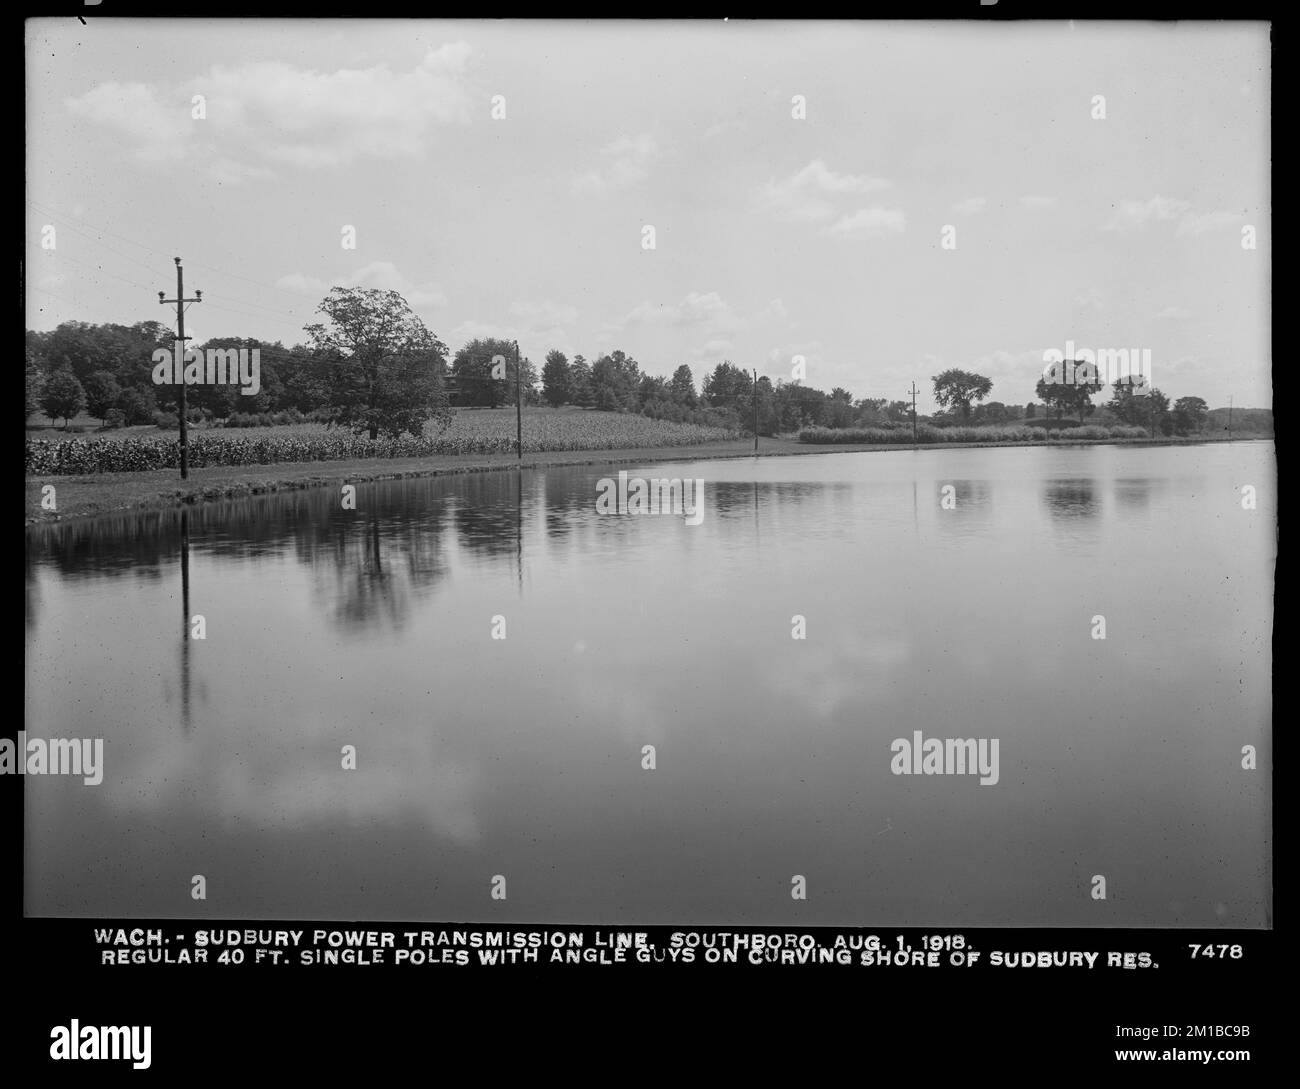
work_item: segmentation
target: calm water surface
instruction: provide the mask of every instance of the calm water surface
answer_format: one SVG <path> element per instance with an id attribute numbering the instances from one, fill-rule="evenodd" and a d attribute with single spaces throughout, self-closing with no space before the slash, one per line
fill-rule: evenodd
<path id="1" fill-rule="evenodd" d="M 99 787 L 56 776 L 26 778 L 26 911 L 39 915 L 801 924 L 1269 926 L 1271 915 L 1271 659 L 1275 470 L 1271 443 L 1169 448 L 1098 447 L 901 451 L 482 474 L 358 485 L 356 511 L 341 509 L 337 488 L 33 530 L 28 536 L 26 729 L 31 736 L 103 737 L 106 771 Z M 596 515 L 597 481 L 623 468 L 632 476 L 704 478 L 704 519 Z M 1000 780 L 891 774 L 892 740 L 923 736 L 999 738 Z M 204 615 L 207 639 L 184 639 L 187 614 Z M 1241 770 L 1242 745 L 1258 747 L 1260 772 Z M 191 875 L 207 877 L 207 901 L 189 898 Z M 791 876 L 807 877 L 808 900 L 791 900 Z M 1258 510 L 1242 511 L 1240 488 L 1257 487 Z M 1108 900 L 1089 897 L 1093 874 L 1106 876 Z M 507 877 L 507 901 L 488 895 L 496 874 Z M 357 746 L 357 770 L 340 768 L 345 745 Z M 806 640 L 791 639 L 794 615 L 806 617 Z M 1095 615 L 1105 616 L 1106 640 L 1091 638 Z M 656 769 L 641 768 L 645 745 L 655 746 Z"/>

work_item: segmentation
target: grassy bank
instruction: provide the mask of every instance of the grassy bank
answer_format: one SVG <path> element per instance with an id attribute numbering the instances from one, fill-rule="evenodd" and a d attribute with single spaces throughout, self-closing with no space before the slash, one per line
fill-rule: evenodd
<path id="1" fill-rule="evenodd" d="M 188 481 L 182 482 L 175 470 L 26 478 L 25 523 L 29 525 L 134 509 L 154 509 L 307 488 L 392 479 L 514 469 L 519 464 L 526 468 L 592 464 L 632 464 L 754 456 L 753 438 L 679 446 L 557 452 L 526 454 L 520 463 L 513 454 L 453 455 L 202 468 L 191 471 Z M 1169 446 L 1221 441 L 1245 441 L 1272 436 L 1236 436 L 1232 439 L 1082 440 L 1054 439 L 1047 443 L 989 442 L 921 444 L 917 449 L 983 448 L 992 446 L 1139 445 Z M 809 455 L 890 450 L 900 452 L 898 445 L 874 444 L 816 445 L 783 439 L 762 438 L 759 444 L 759 456 Z M 57 512 L 41 510 L 42 485 L 51 484 L 57 488 Z"/>

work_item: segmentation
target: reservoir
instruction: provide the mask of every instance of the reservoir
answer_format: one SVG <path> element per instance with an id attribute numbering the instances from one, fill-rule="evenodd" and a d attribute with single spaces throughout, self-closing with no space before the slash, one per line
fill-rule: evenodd
<path id="1" fill-rule="evenodd" d="M 337 486 L 27 530 L 25 731 L 34 738 L 103 738 L 101 782 L 63 775 L 25 775 L 26 913 L 40 916 L 467 921 L 563 924 L 1267 927 L 1271 923 L 1271 686 L 1276 474 L 1271 442 L 1170 447 L 1084 446 L 887 451 L 501 471 L 356 484 L 356 509 L 343 509 Z M 628 476 L 703 480 L 703 518 L 597 513 L 600 480 Z M 970 774 L 894 774 L 892 742 L 924 738 L 998 740 L 996 783 Z M 191 898 L 194 876 L 203 876 L 207 899 Z"/>

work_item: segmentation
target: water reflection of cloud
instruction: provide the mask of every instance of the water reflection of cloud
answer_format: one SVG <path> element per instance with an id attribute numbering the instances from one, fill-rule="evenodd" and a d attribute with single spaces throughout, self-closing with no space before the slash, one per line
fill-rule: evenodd
<path id="1" fill-rule="evenodd" d="M 97 795 L 113 809 L 176 813 L 198 810 L 205 824 L 216 824 L 227 830 L 250 823 L 261 829 L 282 833 L 287 825 L 346 823 L 390 826 L 414 817 L 436 834 L 464 846 L 478 842 L 481 831 L 474 804 L 483 786 L 472 766 L 441 757 L 435 741 L 411 731 L 404 736 L 389 734 L 369 740 L 357 732 L 308 730 L 287 737 L 280 722 L 273 738 L 257 727 L 224 734 L 200 730 L 193 744 L 149 730 L 135 743 L 110 743 L 106 748 L 112 759 Z M 356 770 L 343 770 L 342 745 L 357 745 Z"/>

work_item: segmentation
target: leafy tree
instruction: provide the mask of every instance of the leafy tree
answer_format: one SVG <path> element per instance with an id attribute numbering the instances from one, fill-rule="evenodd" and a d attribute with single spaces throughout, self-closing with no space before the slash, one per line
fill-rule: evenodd
<path id="1" fill-rule="evenodd" d="M 1177 434 L 1182 435 L 1202 432 L 1208 417 L 1208 405 L 1202 398 L 1191 396 L 1179 398 L 1173 405 L 1173 427 Z"/>
<path id="2" fill-rule="evenodd" d="M 644 374 L 641 378 L 637 392 L 638 407 L 642 412 L 648 405 L 658 402 L 671 402 L 667 380 L 661 377 Z"/>
<path id="3" fill-rule="evenodd" d="M 1094 368 L 1078 365 L 1071 361 L 1063 364 L 1062 377 L 1069 377 L 1069 381 L 1049 382 L 1046 376 L 1040 378 L 1036 386 L 1036 394 L 1045 404 L 1056 408 L 1058 421 L 1067 412 L 1078 414 L 1080 424 L 1096 410 L 1091 398 L 1103 385 Z"/>
<path id="4" fill-rule="evenodd" d="M 451 373 L 455 381 L 457 402 L 462 405 L 497 407 L 513 402 L 515 342 L 494 338 L 476 338 L 457 351 L 451 365 Z M 505 365 L 497 368 L 493 361 L 499 357 Z"/>
<path id="5" fill-rule="evenodd" d="M 581 354 L 574 357 L 569 369 L 569 382 L 571 402 L 575 405 L 584 408 L 591 408 L 595 402 L 593 386 L 592 369 Z"/>
<path id="6" fill-rule="evenodd" d="M 25 420 L 40 409 L 45 380 L 36 356 L 36 350 L 29 346 L 26 351 L 25 370 Z"/>
<path id="7" fill-rule="evenodd" d="M 106 371 L 98 371 L 88 377 L 84 384 L 86 404 L 91 415 L 101 419 L 101 424 L 106 423 L 107 414 L 114 406 L 121 393 L 121 389 L 113 375 Z"/>
<path id="8" fill-rule="evenodd" d="M 669 391 L 673 401 L 690 408 L 696 407 L 699 399 L 696 391 L 692 372 L 688 365 L 682 364 L 674 372 L 669 382 Z"/>
<path id="9" fill-rule="evenodd" d="M 152 389 L 131 388 L 123 391 L 118 397 L 115 407 L 121 411 L 127 425 L 150 423 L 157 408 L 157 399 Z"/>
<path id="10" fill-rule="evenodd" d="M 742 419 L 746 418 L 751 406 L 754 379 L 748 373 L 727 360 L 716 366 L 711 374 L 707 375 L 702 384 L 703 400 L 711 406 L 734 410 Z"/>
<path id="11" fill-rule="evenodd" d="M 85 405 L 85 393 L 82 386 L 70 369 L 60 369 L 49 379 L 41 398 L 41 407 L 44 414 L 50 418 L 52 423 L 59 416 L 64 417 L 66 429 L 72 416 L 77 415 Z"/>
<path id="12" fill-rule="evenodd" d="M 637 362 L 619 349 L 610 354 L 600 357 L 592 367 L 592 392 L 596 408 L 611 411 L 633 411 L 638 407 L 636 401 L 641 375 Z"/>
<path id="13" fill-rule="evenodd" d="M 318 308 L 328 321 L 306 326 L 312 345 L 332 369 L 327 393 L 338 422 L 375 440 L 381 432 L 396 437 L 405 432 L 419 436 L 430 418 L 445 422 L 451 414 L 442 380 L 447 347 L 431 333 L 398 292 L 390 290 L 334 287 Z"/>
<path id="14" fill-rule="evenodd" d="M 958 411 L 964 419 L 970 419 L 971 400 L 982 401 L 992 389 L 992 381 L 988 377 L 954 368 L 950 368 L 937 376 L 932 376 L 935 400 L 942 408 Z"/>
<path id="15" fill-rule="evenodd" d="M 553 408 L 569 402 L 571 394 L 569 376 L 569 364 L 566 356 L 558 350 L 552 350 L 547 354 L 542 373 L 543 398 Z"/>

